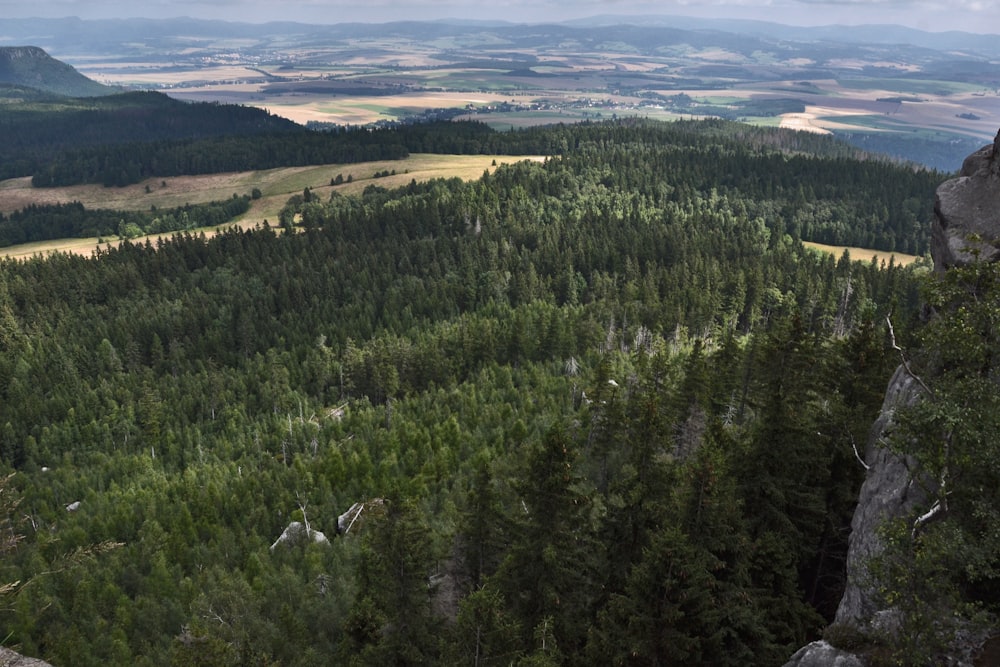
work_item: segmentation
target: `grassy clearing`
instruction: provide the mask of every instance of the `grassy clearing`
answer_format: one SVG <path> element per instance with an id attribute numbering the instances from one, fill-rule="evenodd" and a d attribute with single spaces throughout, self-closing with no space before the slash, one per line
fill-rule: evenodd
<path id="1" fill-rule="evenodd" d="M 844 251 L 848 250 L 851 260 L 869 262 L 875 257 L 880 262 L 888 263 L 891 257 L 896 265 L 907 266 L 922 258 L 913 255 L 854 247 L 842 246 L 835 246 L 811 242 L 803 242 L 803 246 L 819 251 L 832 254 L 838 258 L 842 256 Z"/>
<path id="2" fill-rule="evenodd" d="M 94 185 L 39 189 L 31 188 L 30 179 L 14 179 L 0 183 L 0 211 L 10 212 L 31 204 L 50 204 L 80 201 L 86 208 L 112 208 L 124 210 L 145 210 L 152 206 L 168 208 L 229 198 L 234 194 L 248 194 L 255 187 L 260 189 L 263 196 L 253 202 L 251 209 L 235 223 L 248 229 L 264 223 L 274 224 L 288 197 L 309 188 L 321 198 L 328 198 L 333 190 L 346 194 L 358 194 L 371 183 L 388 188 L 400 187 L 414 180 L 420 182 L 436 178 L 460 178 L 473 181 L 496 165 L 524 160 L 544 160 L 539 156 L 515 156 L 415 154 L 403 160 L 274 169 L 265 171 L 156 179 L 124 188 L 110 188 Z M 65 252 L 88 255 L 99 246 L 96 238 L 78 239 L 73 238 L 0 248 L 0 257 L 23 258 L 55 252 Z M 353 181 L 337 186 L 329 185 L 338 174 Z M 396 170 L 395 175 L 375 179 L 374 173 Z M 211 235 L 219 231 L 215 227 L 196 231 Z"/>

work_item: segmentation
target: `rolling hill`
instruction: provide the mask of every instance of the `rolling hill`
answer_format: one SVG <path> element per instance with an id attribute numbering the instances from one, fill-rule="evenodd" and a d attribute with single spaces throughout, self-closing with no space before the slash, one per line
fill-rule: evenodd
<path id="1" fill-rule="evenodd" d="M 47 52 L 37 46 L 19 46 L 17 47 L 0 47 L 0 83 L 12 86 L 33 88 L 46 92 L 69 97 L 93 97 L 109 95 L 115 93 L 116 89 L 96 82 L 84 76 L 71 66 L 50 56 Z"/>

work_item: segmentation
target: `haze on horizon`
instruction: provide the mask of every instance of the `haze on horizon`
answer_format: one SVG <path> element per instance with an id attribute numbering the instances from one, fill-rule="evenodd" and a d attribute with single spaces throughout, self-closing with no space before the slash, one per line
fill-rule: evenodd
<path id="1" fill-rule="evenodd" d="M 958 30 L 983 34 L 1000 33 L 1000 6 L 991 0 L 494 0 L 485 5 L 479 0 L 341 0 L 219 0 L 212 2 L 189 0 L 151 0 L 140 3 L 117 0 L 52 0 L 42 3 L 19 0 L 0 0 L 0 16 L 7 18 L 47 18 L 78 17 L 84 19 L 189 17 L 243 22 L 294 21 L 318 24 L 357 22 L 377 23 L 404 20 L 460 19 L 467 20 L 501 20 L 517 23 L 570 20 L 601 15 L 664 15 L 757 20 L 801 26 L 885 24 L 895 24 L 932 32 Z"/>

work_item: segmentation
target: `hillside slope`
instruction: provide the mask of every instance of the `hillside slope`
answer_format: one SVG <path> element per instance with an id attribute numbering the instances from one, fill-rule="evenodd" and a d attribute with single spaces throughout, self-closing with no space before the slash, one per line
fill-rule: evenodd
<path id="1" fill-rule="evenodd" d="M 46 92 L 72 97 L 92 97 L 108 95 L 114 93 L 116 89 L 98 83 L 81 74 L 71 66 L 52 57 L 41 48 L 34 46 L 19 46 L 15 47 L 0 47 L 0 84 L 31 87 Z"/>

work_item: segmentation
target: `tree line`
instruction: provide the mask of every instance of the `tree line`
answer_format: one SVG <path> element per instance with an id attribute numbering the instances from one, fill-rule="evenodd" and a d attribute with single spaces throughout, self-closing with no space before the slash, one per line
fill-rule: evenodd
<path id="1" fill-rule="evenodd" d="M 230 199 L 201 204 L 145 211 L 130 211 L 107 209 L 87 209 L 79 202 L 49 205 L 31 205 L 8 215 L 0 214 L 0 247 L 64 238 L 86 238 L 112 236 L 123 238 L 135 238 L 144 235 L 187 230 L 223 224 L 244 213 L 250 209 L 251 195 L 234 195 Z"/>

